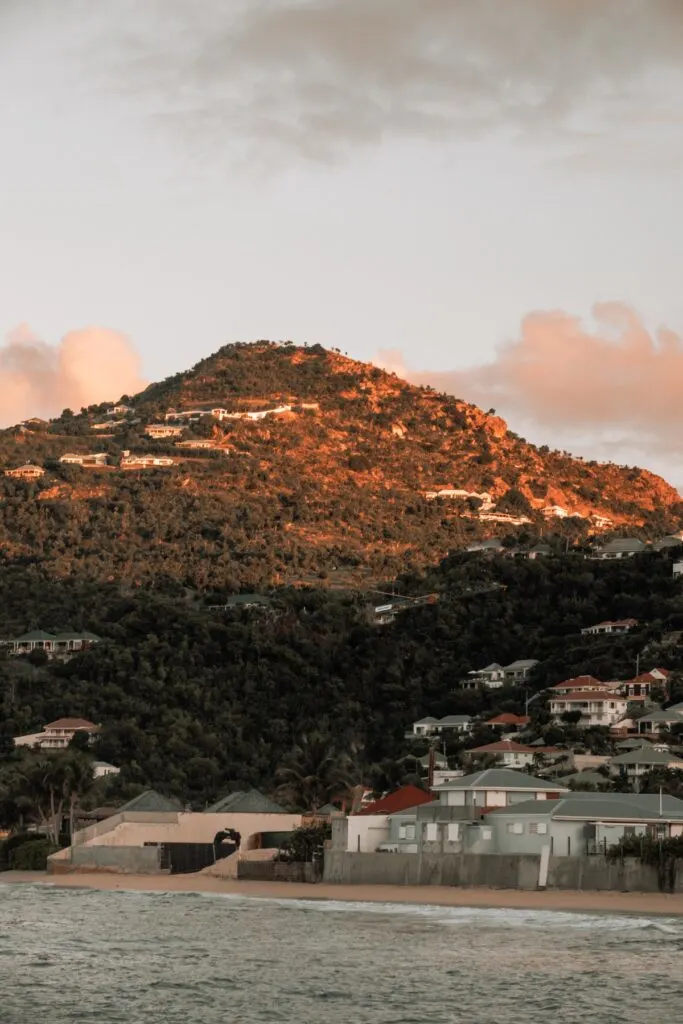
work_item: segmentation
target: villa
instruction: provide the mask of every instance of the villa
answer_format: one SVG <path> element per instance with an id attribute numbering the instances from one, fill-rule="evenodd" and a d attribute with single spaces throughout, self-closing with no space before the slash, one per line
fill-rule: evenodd
<path id="1" fill-rule="evenodd" d="M 0 645 L 8 650 L 9 654 L 15 656 L 30 653 L 37 650 L 43 651 L 50 658 L 67 658 L 87 649 L 102 641 L 100 637 L 88 631 L 74 632 L 66 632 L 54 634 L 40 630 L 35 630 L 21 635 L 15 638 L 0 641 Z"/>

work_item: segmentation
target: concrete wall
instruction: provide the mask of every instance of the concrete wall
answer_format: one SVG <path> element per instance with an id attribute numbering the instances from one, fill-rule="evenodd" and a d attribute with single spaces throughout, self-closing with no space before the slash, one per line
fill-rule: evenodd
<path id="1" fill-rule="evenodd" d="M 96 826 L 84 830 L 89 836 L 77 833 L 74 839 L 74 845 L 81 846 L 103 845 L 110 846 L 142 846 L 146 843 L 211 843 L 216 833 L 222 829 L 232 828 L 238 831 L 242 838 L 241 849 L 248 850 L 259 847 L 261 833 L 289 832 L 301 825 L 301 814 L 234 814 L 226 813 L 210 814 L 181 812 L 155 815 L 145 813 L 117 815 L 118 822 L 107 830 Z M 100 825 L 106 826 L 107 820 Z"/>
<path id="2" fill-rule="evenodd" d="M 389 839 L 388 819 L 386 815 L 350 815 L 347 819 L 347 844 L 346 849 L 351 852 L 374 852 L 379 844 Z"/>
<path id="3" fill-rule="evenodd" d="M 67 851 L 61 851 L 63 855 L 53 857 L 48 860 L 48 871 L 52 874 L 66 873 L 71 871 L 90 872 L 106 871 L 110 872 L 134 874 L 163 874 L 160 864 L 160 849 L 156 847 L 133 847 L 97 845 L 75 847 Z"/>
<path id="4" fill-rule="evenodd" d="M 239 860 L 237 866 L 237 876 L 238 880 L 263 881 L 276 881 L 300 883 L 314 883 L 321 880 L 321 870 L 319 866 L 311 863 L 286 863 L 275 861 L 259 861 Z"/>
<path id="5" fill-rule="evenodd" d="M 538 888 L 541 856 L 526 855 L 420 854 L 344 853 L 328 850 L 325 854 L 323 881 L 334 884 L 383 885 L 426 885 L 503 888 L 534 890 Z M 659 882 L 656 869 L 632 859 L 611 863 L 598 856 L 585 857 L 550 857 L 547 888 L 561 890 L 659 892 Z M 676 892 L 683 892 L 683 871 L 676 880 Z"/>

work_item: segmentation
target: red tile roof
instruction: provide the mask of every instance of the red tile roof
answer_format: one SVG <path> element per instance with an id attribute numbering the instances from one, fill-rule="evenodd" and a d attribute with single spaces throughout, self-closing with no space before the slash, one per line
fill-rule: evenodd
<path id="1" fill-rule="evenodd" d="M 657 682 L 661 681 L 657 677 L 653 675 L 654 670 L 660 673 L 667 679 L 671 673 L 669 669 L 657 668 L 641 674 L 637 676 L 629 682 L 639 683 L 642 682 Z"/>
<path id="2" fill-rule="evenodd" d="M 397 813 L 433 801 L 435 796 L 412 785 L 405 785 L 384 797 L 368 805 L 358 813 L 362 815 Z"/>
<path id="3" fill-rule="evenodd" d="M 511 713 L 502 713 L 483 723 L 488 726 L 507 725 L 527 725 L 530 721 L 530 717 L 518 715 Z"/>
<path id="4" fill-rule="evenodd" d="M 566 689 L 570 688 L 574 690 L 580 690 L 587 687 L 600 687 L 606 685 L 599 680 L 589 675 L 582 675 L 582 676 L 571 678 L 549 688 L 552 690 Z"/>
<path id="5" fill-rule="evenodd" d="M 627 700 L 629 699 L 613 692 L 592 690 L 584 691 L 577 690 L 566 694 L 557 694 L 552 699 L 556 702 L 603 701 Z"/>
<path id="6" fill-rule="evenodd" d="M 80 718 L 63 718 L 52 722 L 45 726 L 45 729 L 74 729 L 72 730 L 87 729 L 93 731 L 100 728 L 93 723 L 87 720 Z"/>

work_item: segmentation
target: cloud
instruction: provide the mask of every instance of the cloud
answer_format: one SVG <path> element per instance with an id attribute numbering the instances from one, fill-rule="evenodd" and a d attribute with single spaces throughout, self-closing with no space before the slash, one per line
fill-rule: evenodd
<path id="1" fill-rule="evenodd" d="M 564 312 L 533 312 L 523 319 L 519 337 L 501 346 L 494 361 L 470 369 L 432 372 L 407 368 L 400 351 L 379 352 L 375 362 L 418 384 L 430 385 L 486 408 L 493 407 L 516 426 L 527 423 L 542 440 L 564 439 L 564 443 L 576 442 L 592 454 L 644 453 L 650 458 L 668 458 L 679 451 L 683 434 L 683 403 L 679 394 L 683 373 L 683 341 L 677 334 L 663 328 L 651 333 L 635 311 L 621 302 L 598 304 L 593 309 L 594 326 L 587 326 L 581 319 Z"/>
<path id="2" fill-rule="evenodd" d="M 485 132 L 502 127 L 520 131 L 583 136 L 588 122 L 599 135 L 650 125 L 672 113 L 673 81 L 679 82 L 683 57 L 683 3 L 679 0 L 368 0 L 258 0 L 227 3 L 223 0 L 137 0 L 134 18 L 125 18 L 126 2 L 117 4 L 92 55 L 101 70 L 102 49 L 121 87 L 151 99 L 159 115 L 174 119 L 193 135 L 208 133 L 242 145 L 247 140 L 269 148 L 291 149 L 322 160 L 338 157 L 349 147 L 395 137 L 444 137 Z"/>
<path id="3" fill-rule="evenodd" d="M 94 327 L 67 333 L 55 347 L 37 338 L 26 325 L 21 325 L 7 336 L 4 345 L 0 345 L 0 425 L 7 426 L 33 416 L 50 417 L 69 407 L 77 410 L 90 404 L 117 399 L 123 394 L 135 393 L 146 385 L 141 376 L 141 361 L 128 338 L 118 332 Z"/>

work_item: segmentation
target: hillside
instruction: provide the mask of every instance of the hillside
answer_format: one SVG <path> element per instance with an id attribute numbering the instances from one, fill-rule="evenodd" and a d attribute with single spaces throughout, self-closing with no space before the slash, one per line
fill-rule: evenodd
<path id="1" fill-rule="evenodd" d="M 411 385 L 386 372 L 315 346 L 307 348 L 263 342 L 227 346 L 189 371 L 172 377 L 118 403 L 128 408 L 113 411 L 101 406 L 0 432 L 0 467 L 11 470 L 29 462 L 46 470 L 35 480 L 0 477 L 0 548 L 5 565 L 33 563 L 56 578 L 71 575 L 136 584 L 168 578 L 197 588 L 226 590 L 303 582 L 354 587 L 424 568 L 475 539 L 494 534 L 554 532 L 580 537 L 598 529 L 655 533 L 679 528 L 683 519 L 680 495 L 660 478 L 646 471 L 582 461 L 529 444 L 512 433 L 501 419 L 454 398 Z M 89 467 L 59 463 L 64 453 L 106 455 L 106 465 Z M 120 464 L 123 452 L 174 460 L 172 465 L 152 467 Z M 176 436 L 150 438 L 145 430 L 160 424 Z"/>

